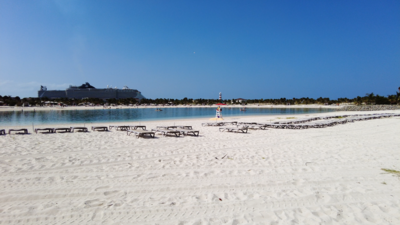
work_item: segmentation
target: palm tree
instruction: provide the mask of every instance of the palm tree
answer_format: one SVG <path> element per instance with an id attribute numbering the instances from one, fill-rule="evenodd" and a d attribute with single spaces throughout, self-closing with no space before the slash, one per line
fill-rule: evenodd
<path id="1" fill-rule="evenodd" d="M 362 98 L 360 96 L 356 96 L 358 97 L 354 99 L 354 103 L 357 105 L 361 105 L 362 103 Z"/>
<path id="2" fill-rule="evenodd" d="M 369 93 L 371 94 L 367 93 L 366 92 L 365 98 L 366 96 L 367 104 L 373 104 L 371 103 L 375 102 L 375 96 L 373 92 Z"/>
<path id="3" fill-rule="evenodd" d="M 396 92 L 397 96 L 396 95 L 397 98 L 396 99 L 398 103 L 400 100 L 400 87 L 398 88 L 399 92 Z"/>
<path id="4" fill-rule="evenodd" d="M 388 95 L 388 99 L 391 105 L 392 104 L 396 104 L 397 102 L 398 94 L 397 96 L 395 95 Z"/>

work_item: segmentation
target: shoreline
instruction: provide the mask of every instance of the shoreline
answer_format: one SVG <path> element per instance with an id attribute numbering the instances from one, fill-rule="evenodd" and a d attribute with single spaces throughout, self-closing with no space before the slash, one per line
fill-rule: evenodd
<path id="1" fill-rule="evenodd" d="M 102 106 L 72 106 L 62 107 L 54 106 L 52 107 L 48 106 L 36 107 L 38 106 L 33 107 L 11 106 L 0 106 L 0 112 L 15 111 L 38 111 L 67 110 L 85 110 L 118 109 L 125 109 L 148 108 L 215 108 L 219 107 L 215 105 L 209 106 L 185 106 L 180 105 L 176 106 L 113 106 L 109 108 L 105 108 Z M 251 105 L 244 105 L 246 106 L 238 105 L 225 105 L 220 107 L 225 108 L 244 108 L 242 107 L 251 108 L 306 108 L 315 109 L 319 108 L 334 109 L 339 109 L 345 107 L 343 106 L 319 105 L 315 104 L 307 105 L 261 105 L 253 104 Z"/>
<path id="2" fill-rule="evenodd" d="M 131 121 L 89 122 L 63 123 L 34 124 L 18 125 L 5 125 L 0 127 L 2 129 L 25 128 L 32 131 L 33 134 L 33 128 L 60 127 L 85 126 L 89 128 L 92 126 L 99 126 L 122 125 L 137 124 L 144 125 L 149 124 L 155 126 L 159 124 L 168 125 L 194 121 L 197 122 L 211 122 L 210 119 L 215 117 L 198 117 L 194 118 L 177 118 L 169 119 L 151 120 Z M 223 122 L 236 121 L 247 121 L 251 118 L 260 119 L 264 121 L 277 121 L 284 120 L 289 117 L 298 119 L 301 118 L 307 118 L 311 117 L 345 115 L 365 114 L 388 113 L 400 113 L 400 110 L 386 110 L 384 111 L 370 111 L 366 112 L 362 111 L 340 111 L 317 113 L 288 114 L 248 115 L 226 116 L 222 117 L 224 118 Z"/>
<path id="3" fill-rule="evenodd" d="M 155 122 L 162 121 L 160 122 L 169 121 L 175 122 L 173 121 L 196 120 L 200 120 L 207 121 L 212 118 L 216 118 L 211 115 L 207 116 L 189 117 L 183 118 L 179 118 L 175 117 L 155 119 L 154 118 L 141 120 L 130 121 L 126 120 L 122 121 L 92 121 L 72 122 L 68 123 L 64 122 L 56 123 L 40 123 L 42 124 L 29 123 L 21 125 L 16 125 L 0 124 L 1 127 L 13 127 L 18 128 L 30 126 L 40 127 L 47 126 L 47 127 L 51 126 L 55 127 L 67 124 L 71 125 L 75 125 L 90 124 L 96 124 L 100 125 L 111 124 L 117 124 L 121 125 L 125 123 L 136 124 L 140 123 Z M 277 113 L 271 114 L 247 114 L 233 115 L 223 116 L 224 120 L 229 120 L 233 118 L 250 117 L 261 117 L 265 116 L 274 117 L 297 117 L 307 115 L 312 115 L 330 113 L 334 113 L 338 111 L 334 111 L 332 112 L 312 112 L 314 113 L 307 112 L 294 114 L 290 113 L 286 114 L 281 114 Z M 114 110 L 116 109 L 111 109 Z"/>
<path id="4" fill-rule="evenodd" d="M 210 117 L 200 117 L 178 118 L 168 118 L 154 119 L 154 118 L 142 120 L 130 121 L 126 120 L 122 121 L 108 121 L 100 122 L 102 121 L 94 122 L 90 121 L 86 122 L 74 122 L 66 123 L 68 122 L 52 123 L 43 123 L 39 124 L 31 123 L 23 125 L 18 125 L 0 124 L 0 128 L 9 127 L 17 128 L 28 127 L 57 127 L 62 126 L 67 124 L 71 126 L 83 125 L 88 124 L 88 126 L 96 125 L 118 124 L 116 125 L 128 124 L 151 123 L 168 121 L 173 122 L 178 121 L 197 120 L 208 121 L 209 119 L 214 117 L 210 115 Z M 267 114 L 233 115 L 223 116 L 227 121 L 233 118 L 260 117 L 267 116 L 271 118 L 276 117 L 301 117 L 305 115 L 314 115 L 316 116 L 322 114 L 326 115 L 335 114 L 348 114 L 381 113 L 390 112 L 388 113 L 400 112 L 400 109 L 390 110 L 362 111 L 347 111 L 337 110 L 330 112 L 301 113 L 295 114 Z M 70 109 L 61 109 L 65 110 L 117 110 L 122 108 L 116 108 L 108 109 L 88 107 L 66 107 Z M 274 107 L 274 109 L 320 109 L 320 107 L 315 107 L 314 104 L 314 108 L 304 107 L 283 107 L 285 106 Z M 56 111 L 55 107 L 37 107 L 44 110 L 38 110 L 35 112 Z M 138 109 L 150 109 L 161 108 L 156 106 L 143 106 Z M 162 107 L 165 108 L 198 108 L 196 107 L 187 107 L 184 106 L 180 107 Z M 121 109 L 136 109 L 136 107 L 125 107 Z M 246 107 L 249 108 L 271 108 L 269 107 Z M 336 109 L 331 107 L 325 107 L 325 109 Z M 29 112 L 33 112 L 33 109 L 29 110 L 23 110 Z M 200 108 L 215 108 L 213 107 L 197 107 Z M 242 108 L 240 107 L 225 107 L 228 108 Z M 7 109 L 2 112 L 11 112 Z M 19 107 L 19 108 L 27 109 L 23 107 Z M 13 112 L 19 112 L 18 110 Z"/>

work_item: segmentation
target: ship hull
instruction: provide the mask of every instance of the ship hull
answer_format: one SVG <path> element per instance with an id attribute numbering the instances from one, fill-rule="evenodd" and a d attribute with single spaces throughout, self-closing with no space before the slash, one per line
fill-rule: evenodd
<path id="1" fill-rule="evenodd" d="M 50 99 L 62 98 L 75 99 L 93 98 L 106 99 L 120 99 L 133 98 L 140 99 L 144 98 L 139 91 L 132 89 L 125 90 L 121 89 L 92 89 L 72 90 L 68 90 L 68 89 L 64 91 L 60 90 L 42 90 L 38 91 L 38 98 L 42 98 L 46 97 Z"/>

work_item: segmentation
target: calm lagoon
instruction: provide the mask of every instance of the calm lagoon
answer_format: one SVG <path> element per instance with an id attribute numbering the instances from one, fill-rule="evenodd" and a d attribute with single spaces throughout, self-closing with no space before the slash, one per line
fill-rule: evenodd
<path id="1" fill-rule="evenodd" d="M 138 121 L 161 120 L 200 118 L 210 118 L 215 117 L 216 107 L 204 108 L 199 107 L 199 108 L 192 107 L 190 108 L 162 108 L 163 111 L 155 111 L 155 108 L 139 108 L 117 109 L 105 109 L 83 110 L 62 110 L 40 111 L 26 111 L 0 112 L 0 125 L 14 126 L 36 124 L 55 124 L 78 123 L 114 122 L 121 122 L 125 121 L 130 122 Z M 247 111 L 240 111 L 239 108 L 224 108 L 222 113 L 224 117 L 236 116 L 259 115 L 276 115 L 299 114 L 306 114 L 330 112 L 335 111 L 334 109 L 318 108 L 299 108 L 247 108 Z"/>

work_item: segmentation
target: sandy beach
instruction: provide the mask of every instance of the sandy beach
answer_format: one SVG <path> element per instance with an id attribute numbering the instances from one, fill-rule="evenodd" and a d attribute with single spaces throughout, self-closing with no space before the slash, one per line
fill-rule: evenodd
<path id="1" fill-rule="evenodd" d="M 194 119 L 140 122 L 150 130 L 158 125 L 190 125 L 201 133 L 199 137 L 165 137 L 158 135 L 153 139 L 128 136 L 122 131 L 75 133 L 35 134 L 28 125 L 30 135 L 12 135 L 0 136 L 0 187 L 0 224 L 247 224 L 400 224 L 400 177 L 382 170 L 382 168 L 400 171 L 400 116 L 345 124 L 321 129 L 291 130 L 282 129 L 250 130 L 247 134 L 219 132 L 217 127 L 202 127 L 201 123 L 210 121 L 206 119 Z M 287 117 L 304 118 L 318 116 L 317 114 L 301 115 L 229 117 L 225 121 L 245 121 L 266 122 L 283 120 Z M 356 114 L 360 112 L 332 112 L 319 115 Z M 392 111 L 361 112 L 363 114 L 400 112 Z M 57 127 L 73 126 L 73 124 L 57 125 Z M 107 123 L 85 125 L 112 125 Z M 0 127 L 7 130 L 12 127 Z"/>

